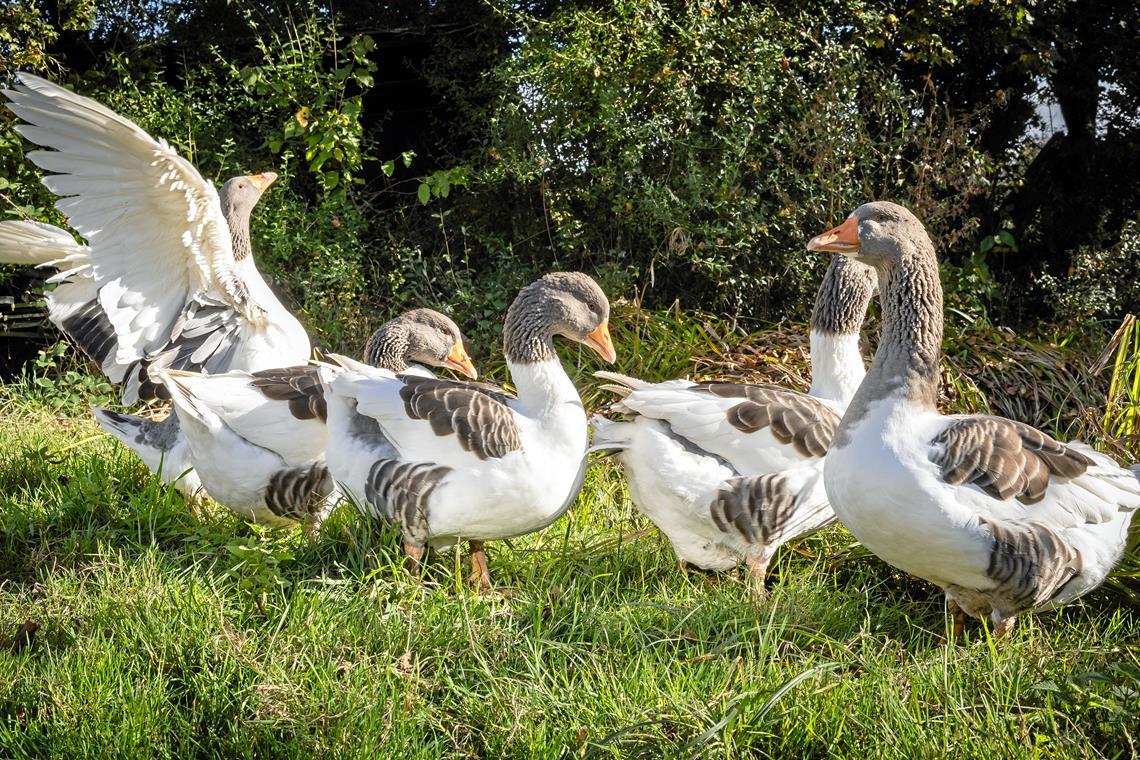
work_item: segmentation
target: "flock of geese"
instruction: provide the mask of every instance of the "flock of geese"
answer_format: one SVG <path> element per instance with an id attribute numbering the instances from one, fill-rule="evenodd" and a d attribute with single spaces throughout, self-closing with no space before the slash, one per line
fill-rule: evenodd
<path id="1" fill-rule="evenodd" d="M 505 316 L 503 348 L 515 394 L 478 382 L 455 322 L 432 309 L 413 310 L 387 323 L 371 337 L 360 361 L 336 354 L 312 362 L 310 341 L 300 323 L 276 298 L 254 265 L 249 232 L 250 212 L 277 175 L 236 176 L 217 189 L 165 143 L 102 105 L 35 76 L 21 73 L 6 94 L 21 136 L 45 149 L 29 153 L 71 227 L 87 242 L 78 245 L 70 232 L 34 221 L 0 222 L 0 260 L 54 268 L 46 298 L 50 319 L 122 388 L 122 403 L 169 398 L 172 412 L 162 421 L 96 408 L 99 425 L 137 453 L 156 475 L 194 499 L 204 495 L 260 524 L 317 526 L 342 499 L 401 530 L 408 567 L 415 572 L 428 547 L 438 550 L 469 541 L 474 585 L 492 586 L 483 542 L 539 531 L 564 513 L 579 495 L 590 451 L 612 452 L 623 465 L 633 503 L 669 538 L 680 561 L 715 571 L 745 564 L 760 588 L 778 546 L 839 519 L 868 549 L 890 564 L 941 586 L 958 630 L 965 616 L 988 617 L 995 635 L 1005 635 L 1018 614 L 1071 602 L 1100 584 L 1120 559 L 1140 497 L 1138 475 L 1080 442 L 1062 443 L 1021 422 L 992 416 L 940 414 L 936 405 L 943 326 L 942 292 L 935 249 L 921 222 L 906 209 L 888 202 L 867 203 L 806 247 L 832 256 L 811 317 L 812 386 L 806 393 L 772 385 L 678 380 L 653 384 L 610 372 L 598 373 L 618 399 L 590 421 L 554 349 L 556 336 L 587 345 L 612 364 L 618 357 L 608 332 L 609 300 L 598 285 L 583 273 L 549 273 L 522 289 Z M 859 351 L 859 336 L 868 305 L 877 292 L 882 306 L 882 334 L 868 370 Z M 432 368 L 452 369 L 471 380 L 437 378 Z"/>

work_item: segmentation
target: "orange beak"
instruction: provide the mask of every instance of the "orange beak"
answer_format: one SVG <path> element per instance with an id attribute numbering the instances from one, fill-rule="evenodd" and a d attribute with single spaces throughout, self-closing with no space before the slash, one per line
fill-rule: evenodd
<path id="1" fill-rule="evenodd" d="M 841 224 L 811 239 L 806 246 L 809 251 L 843 253 L 854 253 L 858 251 L 861 245 L 858 233 L 859 221 L 857 217 L 851 215 Z"/>
<path id="2" fill-rule="evenodd" d="M 277 180 L 278 174 L 274 172 L 264 172 L 259 174 L 248 176 L 250 182 L 259 192 L 263 192 L 272 184 Z"/>
<path id="3" fill-rule="evenodd" d="M 459 372 L 472 379 L 476 379 L 478 375 L 477 371 L 466 351 L 461 339 L 453 347 L 444 361 L 445 365 Z"/>
<path id="4" fill-rule="evenodd" d="M 592 348 L 604 359 L 611 364 L 616 360 L 617 356 L 608 328 L 608 320 L 603 320 L 595 330 L 586 338 L 585 343 Z"/>

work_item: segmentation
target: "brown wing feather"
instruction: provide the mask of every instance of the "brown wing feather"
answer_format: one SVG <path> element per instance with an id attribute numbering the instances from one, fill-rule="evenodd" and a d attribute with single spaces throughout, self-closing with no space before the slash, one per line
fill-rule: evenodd
<path id="1" fill-rule="evenodd" d="M 930 460 L 941 468 L 943 480 L 951 485 L 974 484 L 991 496 L 1003 500 L 1014 498 L 1025 504 L 1033 504 L 1043 499 L 1052 477 L 1069 479 L 1083 474 L 1093 463 L 1087 456 L 1058 442 L 1043 432 L 1022 423 L 998 417 L 972 416 L 955 421 L 933 439 Z"/>
<path id="2" fill-rule="evenodd" d="M 400 393 L 410 418 L 427 420 L 437 436 L 455 434 L 464 450 L 470 451 L 481 459 L 498 458 L 522 448 L 521 438 L 512 413 L 506 402 L 508 397 L 500 392 L 483 386 L 433 378 L 405 377 Z"/>
<path id="3" fill-rule="evenodd" d="M 691 388 L 698 392 L 706 392 L 722 398 L 740 398 L 741 402 L 728 410 L 727 419 L 732 426 L 746 433 L 751 433 L 768 427 L 779 442 L 792 444 L 801 455 L 808 457 L 821 457 L 825 455 L 840 421 L 840 416 L 830 407 L 812 396 L 771 385 L 730 383 L 701 383 Z"/>
<path id="4" fill-rule="evenodd" d="M 317 418 L 327 422 L 327 408 L 319 375 L 318 365 L 299 365 L 290 367 L 269 369 L 252 373 L 252 385 L 260 390 L 269 399 L 287 401 L 292 415 L 296 418 L 302 420 Z"/>

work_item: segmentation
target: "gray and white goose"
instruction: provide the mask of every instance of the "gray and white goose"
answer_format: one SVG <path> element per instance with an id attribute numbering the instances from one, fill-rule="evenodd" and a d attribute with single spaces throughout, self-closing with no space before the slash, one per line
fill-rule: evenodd
<path id="1" fill-rule="evenodd" d="M 610 407 L 627 417 L 619 422 L 595 416 L 593 450 L 618 452 L 634 505 L 668 537 L 679 560 L 705 569 L 725 570 L 745 562 L 761 591 L 768 564 L 779 546 L 834 521 L 822 484 L 823 460 L 844 408 L 862 379 L 865 369 L 859 346 L 860 331 L 876 283 L 869 267 L 838 258 L 827 268 L 811 318 L 812 385 L 807 393 L 767 384 L 675 380 L 653 384 L 605 372 L 598 373 L 621 398 Z"/>
<path id="2" fill-rule="evenodd" d="M 259 273 L 251 255 L 249 213 L 276 176 L 273 172 L 233 178 L 218 190 L 163 141 L 150 137 L 137 125 L 100 104 L 28 73 L 18 73 L 14 87 L 5 91 L 9 109 L 23 121 L 15 129 L 29 141 L 53 150 L 29 152 L 28 158 L 49 173 L 42 183 L 60 197 L 55 206 L 87 243 L 79 247 L 65 230 L 26 221 L 0 231 L 0 248 L 30 244 L 42 253 L 54 243 L 61 253 L 52 259 L 67 267 L 48 305 L 57 305 L 58 324 L 79 343 L 113 381 L 122 382 L 124 404 L 155 393 L 148 381 L 144 363 L 161 353 L 172 352 L 172 368 L 216 373 L 238 368 L 251 371 L 305 362 L 311 353 L 309 339 L 299 322 L 279 301 Z M 89 266 L 75 266 L 75 256 L 86 257 Z M 72 286 L 61 294 L 62 283 Z"/>
<path id="3" fill-rule="evenodd" d="M 996 637 L 1007 634 L 1020 612 L 1049 609 L 1072 601 L 1097 587 L 1122 557 L 1128 527 L 1140 503 L 1140 484 L 1135 473 L 1080 442 L 1062 443 L 1024 423 L 989 415 L 941 415 L 936 406 L 943 325 L 942 291 L 935 249 L 921 222 L 910 211 L 894 203 L 878 202 L 861 205 L 841 225 L 809 241 L 808 250 L 836 253 L 870 265 L 877 271 L 883 318 L 882 334 L 872 364 L 838 427 L 824 466 L 825 489 L 837 516 L 862 544 L 888 563 L 941 586 L 954 613 L 956 633 L 964 616 L 989 617 Z"/>
<path id="4" fill-rule="evenodd" d="M 155 382 L 165 386 L 174 406 L 170 415 L 161 422 L 98 408 L 94 410 L 101 426 L 137 453 L 154 473 L 190 495 L 204 491 L 210 498 L 253 521 L 282 527 L 302 522 L 311 527 L 321 522 L 339 498 L 324 463 L 326 407 L 320 374 L 330 368 L 312 364 L 249 372 L 235 371 L 211 375 L 167 369 L 163 355 L 148 368 Z M 368 341 L 365 356 L 385 373 L 434 378 L 428 367 L 448 367 L 475 378 L 476 372 L 466 352 L 458 326 L 444 314 L 428 309 L 415 309 L 384 324 Z"/>
<path id="5" fill-rule="evenodd" d="M 471 542 L 473 583 L 484 590 L 492 583 L 482 542 L 534 532 L 556 520 L 576 498 L 584 476 L 587 441 L 586 417 L 580 398 L 556 355 L 553 340 L 558 335 L 588 345 L 610 362 L 616 358 L 608 330 L 609 303 L 599 286 L 584 273 L 550 273 L 523 289 L 508 310 L 504 326 L 504 353 L 517 394 L 514 398 L 483 385 L 419 377 L 392 377 L 366 368 L 338 373 L 326 389 L 329 433 L 326 462 L 336 482 L 366 514 L 400 527 L 410 568 L 417 568 L 427 546 L 441 550 L 464 538 Z"/>

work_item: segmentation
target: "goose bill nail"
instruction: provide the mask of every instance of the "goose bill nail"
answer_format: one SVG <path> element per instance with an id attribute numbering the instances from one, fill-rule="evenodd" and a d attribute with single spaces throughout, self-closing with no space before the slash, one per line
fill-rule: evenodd
<path id="1" fill-rule="evenodd" d="M 608 328 L 608 320 L 604 320 L 587 338 L 585 342 L 609 363 L 613 363 L 617 357 Z"/>
<path id="2" fill-rule="evenodd" d="M 278 177 L 277 173 L 273 172 L 265 172 L 255 175 L 250 175 L 249 180 L 257 190 L 264 192 Z"/>
<path id="3" fill-rule="evenodd" d="M 860 242 L 858 233 L 859 221 L 857 217 L 851 216 L 841 224 L 811 239 L 806 247 L 810 251 L 845 253 L 857 252 L 860 248 Z"/>
<path id="4" fill-rule="evenodd" d="M 466 351 L 462 341 L 458 341 L 453 347 L 444 362 L 447 366 L 460 372 L 472 379 L 476 379 L 478 375 L 477 371 Z"/>

